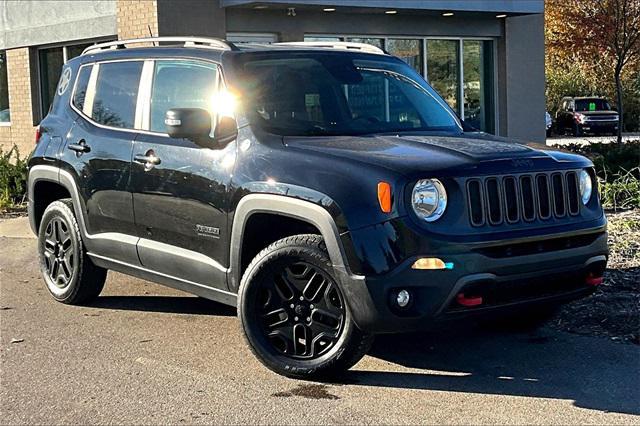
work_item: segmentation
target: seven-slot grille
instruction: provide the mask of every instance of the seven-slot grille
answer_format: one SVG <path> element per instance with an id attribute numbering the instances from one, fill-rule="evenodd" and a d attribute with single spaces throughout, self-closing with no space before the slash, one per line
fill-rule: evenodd
<path id="1" fill-rule="evenodd" d="M 578 186 L 578 174 L 575 170 L 526 174 L 495 176 L 468 179 L 466 185 L 469 216 L 471 224 L 475 226 L 509 224 L 539 220 L 546 220 L 554 217 L 559 218 L 578 215 L 580 211 L 580 198 Z"/>

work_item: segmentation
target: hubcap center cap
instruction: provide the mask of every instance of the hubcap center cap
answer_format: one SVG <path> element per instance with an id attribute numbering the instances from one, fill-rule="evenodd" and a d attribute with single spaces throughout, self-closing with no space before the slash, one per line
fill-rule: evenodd
<path id="1" fill-rule="evenodd" d="M 308 312 L 308 308 L 305 305 L 299 304 L 295 306 L 294 310 L 297 315 L 304 316 Z"/>

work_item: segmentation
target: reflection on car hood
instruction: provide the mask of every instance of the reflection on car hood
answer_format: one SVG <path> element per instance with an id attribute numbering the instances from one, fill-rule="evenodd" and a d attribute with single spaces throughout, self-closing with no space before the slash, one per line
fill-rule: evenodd
<path id="1" fill-rule="evenodd" d="M 471 133 L 458 136 L 388 136 L 384 135 L 332 137 L 284 137 L 284 143 L 291 148 L 307 150 L 353 160 L 382 167 L 408 175 L 430 171 L 450 171 L 454 174 L 464 174 L 473 170 L 477 173 L 482 169 L 494 169 L 499 168 L 507 172 L 512 169 L 523 171 L 527 169 L 547 169 L 560 168 L 558 163 L 563 162 L 585 163 L 585 159 L 576 155 L 551 150 L 543 145 L 535 144 L 525 144 L 481 133 Z"/>

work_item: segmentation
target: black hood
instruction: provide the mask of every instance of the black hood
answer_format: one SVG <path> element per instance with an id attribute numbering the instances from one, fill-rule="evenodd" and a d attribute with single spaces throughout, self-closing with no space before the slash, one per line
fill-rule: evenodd
<path id="1" fill-rule="evenodd" d="M 386 168 L 406 175 L 410 175 L 433 171 L 445 172 L 445 174 L 492 173 L 499 169 L 506 173 L 533 170 L 546 170 L 582 167 L 589 164 L 588 160 L 576 155 L 556 151 L 539 144 L 525 144 L 489 135 L 477 133 L 471 133 L 453 137 L 449 136 L 384 135 L 331 137 L 284 137 L 284 143 L 291 148 L 309 150 Z"/>

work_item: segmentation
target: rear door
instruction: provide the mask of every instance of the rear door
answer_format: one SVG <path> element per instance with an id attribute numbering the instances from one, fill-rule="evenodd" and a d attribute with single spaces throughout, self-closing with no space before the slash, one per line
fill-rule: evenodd
<path id="1" fill-rule="evenodd" d="M 72 96 L 72 106 L 79 116 L 67 137 L 64 152 L 64 161 L 74 169 L 87 233 L 86 244 L 90 251 L 102 256 L 132 264 L 139 264 L 136 249 L 137 238 L 134 221 L 132 195 L 129 188 L 131 173 L 131 157 L 135 136 L 136 108 L 140 78 L 143 65 L 143 61 L 119 61 L 84 65 L 80 68 L 78 80 Z"/>
<path id="2" fill-rule="evenodd" d="M 212 111 L 212 104 L 220 79 L 217 65 L 206 61 L 181 59 L 175 60 L 158 59 L 145 65 L 143 80 L 149 82 L 148 97 L 143 115 L 143 128 L 147 131 L 140 134 L 134 142 L 132 173 L 132 187 L 136 228 L 139 236 L 138 253 L 143 266 L 172 277 L 226 290 L 226 272 L 228 265 L 228 248 L 229 241 L 227 229 L 228 193 L 236 150 L 235 142 L 219 150 L 201 148 L 190 140 L 170 138 L 166 133 L 164 121 L 166 110 L 173 108 L 202 108 Z"/>

